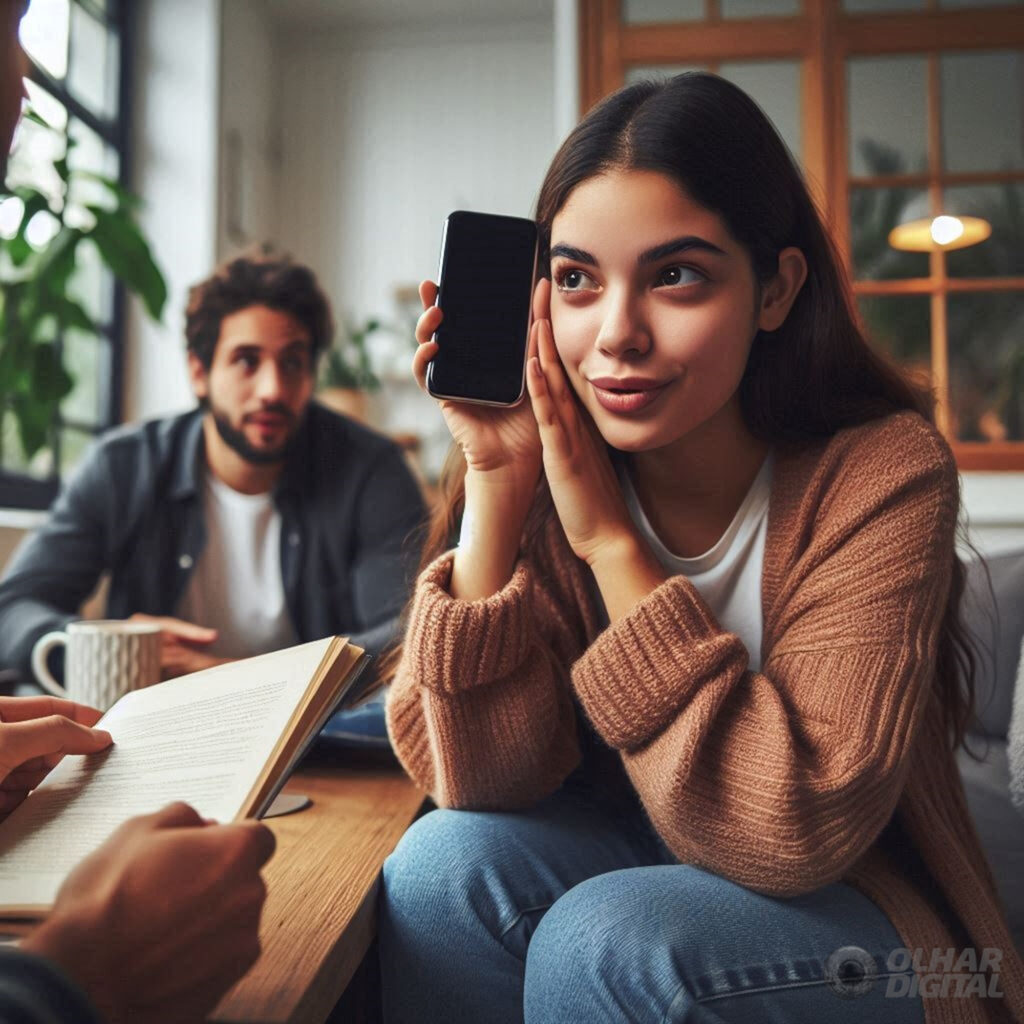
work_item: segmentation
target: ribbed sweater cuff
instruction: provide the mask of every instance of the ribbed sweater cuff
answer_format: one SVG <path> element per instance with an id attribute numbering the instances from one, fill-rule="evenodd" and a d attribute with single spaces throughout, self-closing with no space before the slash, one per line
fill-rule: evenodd
<path id="1" fill-rule="evenodd" d="M 411 660 L 410 673 L 422 686 L 439 692 L 454 693 L 505 677 L 520 666 L 526 658 L 531 641 L 531 612 L 528 606 L 529 569 L 524 561 L 518 563 L 510 580 L 499 592 L 487 598 L 474 601 L 456 600 L 449 592 L 454 553 L 449 552 L 441 556 L 425 569 L 418 581 L 404 646 L 406 654 Z"/>
<path id="2" fill-rule="evenodd" d="M 746 669 L 747 654 L 737 636 L 723 632 L 705 601 L 686 578 L 678 575 L 667 580 L 639 602 L 628 614 L 606 629 L 573 666 L 573 685 L 592 723 L 608 744 L 619 749 L 635 749 L 650 741 L 669 724 L 703 682 L 726 671 Z"/>

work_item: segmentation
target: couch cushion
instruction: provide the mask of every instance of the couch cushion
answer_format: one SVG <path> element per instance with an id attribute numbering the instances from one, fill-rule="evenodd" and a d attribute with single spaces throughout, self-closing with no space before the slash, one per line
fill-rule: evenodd
<path id="1" fill-rule="evenodd" d="M 991 576 L 991 592 L 982 564 L 976 559 L 967 560 L 967 580 L 961 606 L 963 618 L 968 630 L 975 639 L 979 654 L 976 670 L 976 714 L 979 720 L 975 727 L 986 735 L 1003 739 L 1007 738 L 1014 688 L 1024 629 L 1024 551 L 1018 550 L 986 557 L 985 562 Z"/>
<path id="2" fill-rule="evenodd" d="M 1017 810 L 1024 814 L 1024 643 L 1022 643 L 1020 662 L 1018 666 L 1011 721 L 1008 734 L 1008 753 L 1011 799 Z"/>
<path id="3" fill-rule="evenodd" d="M 1001 740 L 976 738 L 970 741 L 972 748 L 979 754 L 988 754 L 982 763 L 975 762 L 961 748 L 957 755 L 969 807 L 997 883 L 1016 946 L 1024 955 L 1024 817 L 1014 807 L 1010 799 L 1007 744 Z"/>

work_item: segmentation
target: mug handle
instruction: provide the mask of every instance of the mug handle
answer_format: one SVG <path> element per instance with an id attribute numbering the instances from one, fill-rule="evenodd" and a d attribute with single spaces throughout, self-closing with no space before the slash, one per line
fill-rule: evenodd
<path id="1" fill-rule="evenodd" d="M 67 644 L 69 640 L 68 634 L 63 631 L 52 631 L 42 636 L 34 645 L 31 658 L 33 672 L 37 680 L 42 687 L 53 695 L 63 698 L 68 696 L 67 690 L 56 680 L 49 670 L 47 663 L 48 656 L 51 650 L 57 646 Z"/>

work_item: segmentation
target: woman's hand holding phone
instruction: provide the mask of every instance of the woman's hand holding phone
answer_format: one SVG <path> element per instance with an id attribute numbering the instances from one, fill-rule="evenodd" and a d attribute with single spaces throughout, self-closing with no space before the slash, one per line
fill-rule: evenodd
<path id="1" fill-rule="evenodd" d="M 513 406 L 490 406 L 444 399 L 438 403 L 454 441 L 461 448 L 467 461 L 466 500 L 463 527 L 452 576 L 451 592 L 454 597 L 470 600 L 493 595 L 509 581 L 514 567 L 524 523 L 534 497 L 541 470 L 542 450 L 538 428 L 530 403 L 526 399 Z M 419 287 L 424 310 L 416 327 L 417 350 L 411 367 L 418 384 L 425 392 L 427 367 L 439 349 L 432 337 L 443 319 L 443 311 L 434 305 L 438 286 L 426 280 Z M 546 314 L 550 282 L 540 281 L 534 293 L 534 307 Z"/>
<path id="2" fill-rule="evenodd" d="M 463 450 L 470 473 L 489 474 L 518 482 L 531 481 L 531 493 L 539 477 L 541 454 L 540 440 L 535 420 L 528 401 L 521 401 L 515 406 L 491 406 L 441 399 L 439 405 L 454 441 Z M 426 392 L 427 367 L 438 351 L 438 344 L 431 339 L 443 320 L 443 311 L 434 305 L 437 295 L 437 285 L 430 281 L 423 281 L 419 290 L 424 309 L 416 328 L 417 350 L 413 360 L 413 372 L 420 387 Z M 549 287 L 549 283 L 543 280 L 537 287 L 538 293 L 543 286 Z M 535 306 L 539 297 L 535 294 Z"/>

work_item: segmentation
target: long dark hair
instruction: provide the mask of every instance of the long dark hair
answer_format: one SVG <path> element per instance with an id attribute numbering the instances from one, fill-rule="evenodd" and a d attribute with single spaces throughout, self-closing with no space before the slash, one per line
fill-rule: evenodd
<path id="1" fill-rule="evenodd" d="M 757 437 L 779 445 L 805 443 L 897 411 L 912 410 L 934 423 L 932 394 L 911 384 L 901 372 L 868 344 L 855 316 L 848 279 L 801 175 L 780 136 L 755 102 L 736 86 L 712 74 L 693 71 L 660 83 L 644 82 L 621 89 L 594 107 L 561 145 L 539 192 L 536 215 L 542 244 L 542 274 L 550 276 L 548 253 L 553 219 L 579 184 L 605 172 L 630 169 L 655 171 L 677 182 L 692 199 L 721 217 L 733 237 L 748 251 L 757 280 L 764 284 L 777 273 L 779 251 L 791 246 L 802 250 L 809 274 L 782 327 L 756 336 L 738 392 L 747 428 Z M 966 571 L 954 552 L 952 582 L 940 632 L 936 670 L 937 691 L 954 748 L 962 743 L 973 709 L 975 655 L 959 613 Z M 439 497 L 425 546 L 424 566 L 449 546 L 463 508 L 465 464 L 460 451 L 453 449 L 442 473 Z M 532 514 L 527 537 L 539 528 L 539 517 Z M 551 510 L 538 500 L 534 509 Z"/>

